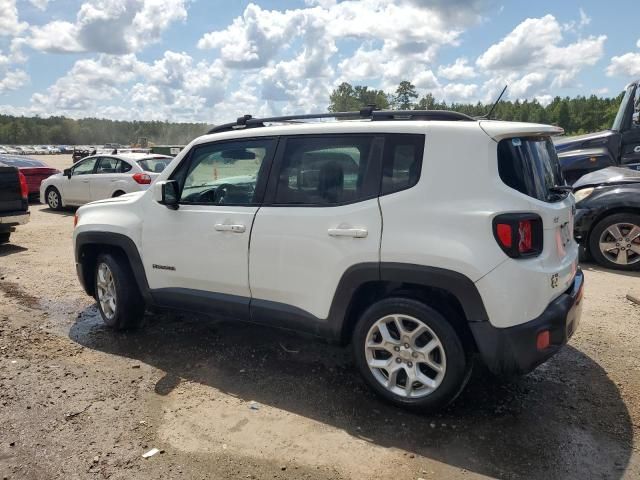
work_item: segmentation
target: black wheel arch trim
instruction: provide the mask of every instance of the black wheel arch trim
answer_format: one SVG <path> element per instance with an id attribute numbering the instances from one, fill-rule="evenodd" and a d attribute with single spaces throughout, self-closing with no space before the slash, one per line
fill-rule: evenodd
<path id="1" fill-rule="evenodd" d="M 112 232 L 82 232 L 77 235 L 75 245 L 75 256 L 76 268 L 80 282 L 88 295 L 93 296 L 94 294 L 92 286 L 93 281 L 91 277 L 93 270 L 90 265 L 86 265 L 85 258 L 87 245 L 102 245 L 121 249 L 127 257 L 139 290 L 148 305 L 153 303 L 148 283 L 141 258 L 137 247 L 134 241 L 126 235 Z"/>

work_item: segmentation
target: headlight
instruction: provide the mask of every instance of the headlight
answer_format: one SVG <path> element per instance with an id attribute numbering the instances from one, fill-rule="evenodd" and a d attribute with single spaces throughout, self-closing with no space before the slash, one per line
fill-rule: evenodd
<path id="1" fill-rule="evenodd" d="M 594 189 L 593 187 L 589 187 L 591 188 L 586 188 L 578 190 L 579 191 L 574 192 L 576 203 L 582 201 L 593 193 Z"/>

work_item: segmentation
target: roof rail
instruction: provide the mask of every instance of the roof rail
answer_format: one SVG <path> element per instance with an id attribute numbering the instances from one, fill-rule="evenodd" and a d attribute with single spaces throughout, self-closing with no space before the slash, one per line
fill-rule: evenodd
<path id="1" fill-rule="evenodd" d="M 371 121 L 394 120 L 431 120 L 454 121 L 474 121 L 472 117 L 462 113 L 444 110 L 375 110 L 375 106 L 370 105 L 358 111 L 292 115 L 261 118 L 255 118 L 250 115 L 246 115 L 237 118 L 236 122 L 219 125 L 211 129 L 206 133 L 210 134 L 231 131 L 249 128 L 263 127 L 265 123 L 270 123 L 287 122 L 299 120 L 305 120 L 329 118 L 340 119 L 370 119 Z"/>

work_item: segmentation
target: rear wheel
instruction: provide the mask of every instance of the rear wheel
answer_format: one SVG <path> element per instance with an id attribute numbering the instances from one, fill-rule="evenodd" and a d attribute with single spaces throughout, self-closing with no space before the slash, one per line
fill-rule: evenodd
<path id="1" fill-rule="evenodd" d="M 45 198 L 48 206 L 53 210 L 60 210 L 62 207 L 62 203 L 60 194 L 58 190 L 54 187 L 49 187 L 46 191 Z"/>
<path id="2" fill-rule="evenodd" d="M 420 302 L 403 298 L 389 298 L 378 302 L 365 311 L 355 328 L 353 339 L 355 360 L 361 373 L 371 388 L 388 401 L 400 406 L 424 410 L 434 410 L 445 406 L 456 398 L 466 384 L 471 368 L 461 342 L 454 329 L 439 312 Z"/>
<path id="3" fill-rule="evenodd" d="M 127 260 L 121 255 L 108 253 L 99 255 L 96 262 L 95 279 L 95 296 L 100 313 L 106 325 L 117 330 L 131 329 L 139 327 L 142 323 L 145 309 L 144 300 L 139 292 L 137 284 Z"/>
<path id="4" fill-rule="evenodd" d="M 590 253 L 599 264 L 608 268 L 623 270 L 640 270 L 640 215 L 631 213 L 618 213 L 605 218 L 594 227 L 590 235 L 589 241 Z"/>

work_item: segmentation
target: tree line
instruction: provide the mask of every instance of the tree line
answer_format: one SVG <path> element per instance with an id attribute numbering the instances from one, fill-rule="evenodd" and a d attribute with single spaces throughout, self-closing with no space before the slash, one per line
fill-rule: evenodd
<path id="1" fill-rule="evenodd" d="M 137 144 L 143 137 L 153 144 L 186 144 L 194 138 L 205 133 L 212 126 L 202 123 L 176 123 L 165 121 L 120 121 L 92 118 L 76 120 L 60 116 L 54 116 L 46 118 L 0 115 L 0 144 L 17 144 L 88 145 L 110 143 L 118 143 L 128 145 Z M 546 106 L 535 100 L 500 101 L 494 112 L 493 118 L 504 120 L 530 122 L 559 125 L 569 134 L 579 134 L 611 128 L 622 97 L 622 93 L 615 98 L 601 98 L 596 96 L 556 97 Z M 372 104 L 381 109 L 411 110 L 417 109 L 458 111 L 473 116 L 481 116 L 487 113 L 491 105 L 480 103 L 471 104 L 439 102 L 430 92 L 420 98 L 415 86 L 408 81 L 401 81 L 394 93 L 387 93 L 382 90 L 342 83 L 329 96 L 329 112 L 355 111 Z"/>
<path id="2" fill-rule="evenodd" d="M 154 144 L 173 144 L 182 145 L 205 133 L 212 126 L 202 123 L 173 123 L 165 121 L 117 121 L 104 119 L 90 118 L 75 120 L 60 116 L 55 116 L 46 118 L 34 117 L 18 117 L 7 115 L 0 115 L 0 144 L 18 145 L 23 144 L 34 145 L 98 145 L 108 143 L 118 143 L 126 145 L 136 144 L 143 138 Z"/>
<path id="3" fill-rule="evenodd" d="M 572 98 L 556 96 L 546 107 L 535 100 L 501 101 L 493 112 L 492 119 L 550 124 L 561 126 L 567 134 L 577 134 L 593 132 L 611 128 L 623 95 L 623 93 L 613 98 L 603 98 L 592 95 L 588 97 L 580 96 Z M 401 81 L 394 93 L 386 93 L 382 90 L 372 89 L 366 86 L 353 86 L 345 81 L 332 91 L 329 98 L 330 103 L 329 112 L 356 111 L 365 106 L 372 104 L 381 109 L 414 110 L 451 110 L 467 114 L 474 117 L 485 115 L 493 105 L 480 103 L 471 104 L 438 102 L 430 92 L 420 98 L 415 86 L 408 81 Z"/>

